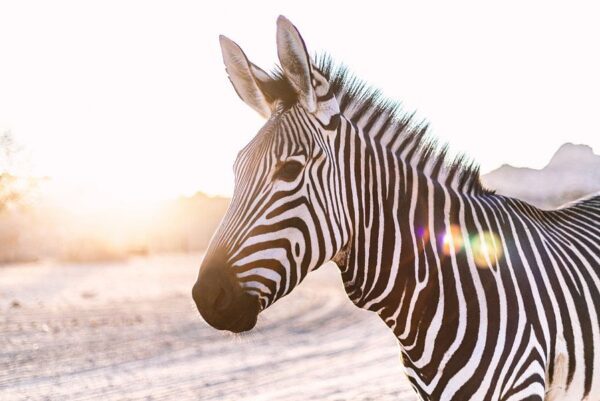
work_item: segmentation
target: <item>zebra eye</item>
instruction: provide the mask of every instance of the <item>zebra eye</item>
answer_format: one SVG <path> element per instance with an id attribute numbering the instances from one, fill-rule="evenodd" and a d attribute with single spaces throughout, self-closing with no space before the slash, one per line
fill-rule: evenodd
<path id="1" fill-rule="evenodd" d="M 289 160 L 280 165 L 275 174 L 275 178 L 288 182 L 294 181 L 298 176 L 302 170 L 303 164 L 298 161 L 294 160 Z"/>

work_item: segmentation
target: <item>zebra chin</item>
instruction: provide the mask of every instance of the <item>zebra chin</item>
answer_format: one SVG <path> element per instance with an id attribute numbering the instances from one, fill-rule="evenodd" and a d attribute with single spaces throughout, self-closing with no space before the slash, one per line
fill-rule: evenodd
<path id="1" fill-rule="evenodd" d="M 258 297 L 249 293 L 243 289 L 235 276 L 231 272 L 230 267 L 213 259 L 204 261 L 197 280 L 192 290 L 192 295 L 201 316 L 209 325 L 216 329 L 239 333 L 251 330 L 256 324 L 260 308 Z"/>

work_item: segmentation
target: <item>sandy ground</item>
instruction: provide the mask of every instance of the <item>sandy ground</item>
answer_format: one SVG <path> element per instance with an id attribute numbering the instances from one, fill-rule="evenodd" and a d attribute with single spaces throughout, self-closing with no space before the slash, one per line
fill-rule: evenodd
<path id="1" fill-rule="evenodd" d="M 256 329 L 251 334 L 236 336 L 212 329 L 201 320 L 189 294 L 201 259 L 201 255 L 173 255 L 135 259 L 125 262 L 90 265 L 72 265 L 40 264 L 0 267 L 0 400 L 9 400 L 309 400 L 416 400 L 402 372 L 395 338 L 375 315 L 355 308 L 344 294 L 338 273 L 333 266 L 327 266 L 314 273 L 295 291 L 262 314 Z"/>

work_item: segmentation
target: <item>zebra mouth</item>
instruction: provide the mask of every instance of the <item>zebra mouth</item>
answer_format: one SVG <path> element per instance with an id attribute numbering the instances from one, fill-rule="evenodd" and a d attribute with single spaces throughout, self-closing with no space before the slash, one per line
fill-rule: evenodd
<path id="1" fill-rule="evenodd" d="M 228 327 L 224 329 L 233 333 L 240 333 L 252 330 L 255 326 L 257 322 L 257 318 L 258 314 L 250 315 L 249 313 L 248 315 L 244 314 L 237 319 Z"/>
<path id="2" fill-rule="evenodd" d="M 222 316 L 213 316 L 210 318 L 205 317 L 206 322 L 210 324 L 213 328 L 234 333 L 240 333 L 248 331 L 254 328 L 257 322 L 258 311 L 256 308 L 256 312 L 253 310 L 246 310 L 234 319 L 229 319 Z"/>
<path id="3" fill-rule="evenodd" d="M 255 296 L 251 296 L 247 294 L 243 294 L 229 305 L 228 309 L 219 310 L 202 308 L 198 305 L 200 313 L 206 322 L 215 329 L 227 331 L 234 333 L 239 333 L 248 331 L 254 328 L 257 322 L 257 318 L 259 313 L 259 304 L 258 300 Z"/>

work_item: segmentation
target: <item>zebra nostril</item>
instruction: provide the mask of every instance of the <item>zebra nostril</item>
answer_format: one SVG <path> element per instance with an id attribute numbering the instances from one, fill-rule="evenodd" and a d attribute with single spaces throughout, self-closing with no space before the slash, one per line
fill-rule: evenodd
<path id="1" fill-rule="evenodd" d="M 220 288 L 215 298 L 213 306 L 216 310 L 221 312 L 227 309 L 231 301 L 231 297 L 224 288 Z"/>

